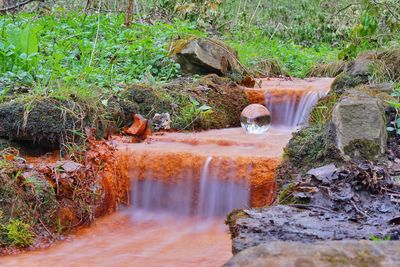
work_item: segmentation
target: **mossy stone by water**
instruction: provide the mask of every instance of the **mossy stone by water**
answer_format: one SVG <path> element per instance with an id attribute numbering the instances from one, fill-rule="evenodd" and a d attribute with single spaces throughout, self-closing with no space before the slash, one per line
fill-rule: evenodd
<path id="1" fill-rule="evenodd" d="M 353 90 L 342 96 L 342 99 L 336 105 L 332 114 L 332 120 L 335 132 L 335 142 L 340 151 L 344 154 L 353 158 L 375 160 L 384 155 L 387 145 L 387 136 L 385 115 L 385 111 L 384 107 L 379 99 L 370 96 L 362 92 Z"/>

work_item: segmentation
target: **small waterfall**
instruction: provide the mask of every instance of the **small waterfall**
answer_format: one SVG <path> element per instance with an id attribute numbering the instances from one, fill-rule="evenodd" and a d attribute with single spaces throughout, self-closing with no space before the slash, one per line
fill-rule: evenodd
<path id="1" fill-rule="evenodd" d="M 159 177 L 155 177 L 151 170 L 144 170 L 145 174 L 143 178 L 134 177 L 132 184 L 132 204 L 134 212 L 136 218 L 145 219 L 152 219 L 164 215 L 172 214 L 182 216 L 193 216 L 208 219 L 225 216 L 235 208 L 243 208 L 248 206 L 250 197 L 248 188 L 247 177 L 243 177 L 238 181 L 235 168 L 235 160 L 232 158 L 230 162 L 220 158 L 214 158 L 210 156 L 205 160 L 199 176 L 193 175 L 193 170 L 182 170 L 180 177 L 172 177 L 167 181 Z"/>
<path id="2" fill-rule="evenodd" d="M 271 125 L 281 127 L 296 127 L 307 122 L 309 118 L 309 114 L 320 98 L 326 96 L 327 92 L 326 90 L 309 90 L 303 93 L 299 94 L 293 93 L 289 93 L 277 95 L 273 94 L 270 90 L 267 90 L 265 97 L 265 103 L 266 107 L 270 110 L 271 114 Z"/>
<path id="3" fill-rule="evenodd" d="M 208 157 L 203 168 L 200 179 L 200 196 L 198 202 L 198 208 L 197 215 L 203 218 L 209 218 L 226 215 L 235 208 L 242 208 L 247 206 L 249 201 L 249 193 L 247 184 L 245 180 L 234 182 L 236 172 L 235 171 L 234 160 L 231 159 L 229 168 L 231 169 L 227 180 L 221 180 L 218 176 L 221 160 L 217 159 L 218 161 L 214 169 L 209 168 L 213 157 Z"/>

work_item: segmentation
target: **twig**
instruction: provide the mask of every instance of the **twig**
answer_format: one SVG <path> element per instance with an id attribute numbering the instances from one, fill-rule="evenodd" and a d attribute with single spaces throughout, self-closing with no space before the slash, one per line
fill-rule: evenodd
<path id="1" fill-rule="evenodd" d="M 331 209 L 324 207 L 316 205 L 299 204 L 289 204 L 288 206 L 299 208 L 306 209 L 314 208 L 323 210 L 328 211 L 333 213 L 337 213 L 337 212 Z"/>
<path id="2" fill-rule="evenodd" d="M 0 12 L 5 12 L 15 9 L 19 8 L 32 2 L 37 1 L 35 0 L 26 0 L 26 1 L 19 3 L 13 6 L 2 8 L 1 7 Z"/>
<path id="3" fill-rule="evenodd" d="M 40 218 L 38 218 L 38 219 L 40 223 L 50 235 L 53 239 L 56 239 L 54 235 L 49 230 Z"/>
<path id="4" fill-rule="evenodd" d="M 370 218 L 370 216 L 356 206 L 355 202 L 352 200 L 350 200 L 350 202 L 356 210 L 356 211 L 365 217 Z"/>
<path id="5" fill-rule="evenodd" d="M 335 16 L 339 14 L 349 8 L 354 5 L 357 5 L 357 3 L 352 3 L 350 4 L 349 4 L 346 6 L 342 8 L 335 13 Z"/>
<path id="6" fill-rule="evenodd" d="M 250 26 L 257 12 L 259 7 L 260 7 L 261 1 L 262 0 L 260 0 L 257 5 L 255 10 L 249 22 L 249 26 Z"/>
<path id="7" fill-rule="evenodd" d="M 94 55 L 98 40 L 100 27 L 100 14 L 101 14 L 100 12 L 102 4 L 102 0 L 100 0 L 99 9 L 98 18 L 98 22 L 96 36 L 92 51 L 89 63 L 89 67 L 91 66 L 93 59 Z"/>

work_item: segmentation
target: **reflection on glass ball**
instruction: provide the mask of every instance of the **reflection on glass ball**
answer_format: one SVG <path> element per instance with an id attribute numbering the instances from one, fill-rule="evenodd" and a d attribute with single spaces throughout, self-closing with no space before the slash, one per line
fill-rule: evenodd
<path id="1" fill-rule="evenodd" d="M 262 105 L 258 104 L 251 104 L 242 111 L 240 119 L 242 128 L 246 130 L 248 133 L 257 134 L 261 134 L 266 133 L 270 126 L 271 118 L 270 113 L 268 109 Z"/>

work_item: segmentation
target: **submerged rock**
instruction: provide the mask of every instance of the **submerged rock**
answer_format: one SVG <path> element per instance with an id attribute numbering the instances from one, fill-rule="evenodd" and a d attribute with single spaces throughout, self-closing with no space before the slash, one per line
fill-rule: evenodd
<path id="1" fill-rule="evenodd" d="M 318 242 L 311 244 L 305 244 L 302 242 L 272 242 L 261 245 L 245 250 L 238 254 L 225 264 L 224 267 L 259 267 L 282 266 L 307 267 L 321 267 L 344 266 L 360 266 L 393 267 L 398 266 L 398 261 L 400 257 L 400 243 L 396 242 L 349 241 L 331 241 L 327 242 Z"/>
<path id="2" fill-rule="evenodd" d="M 371 160 L 376 159 L 385 153 L 387 144 L 387 138 L 386 123 L 384 117 L 385 111 L 383 106 L 379 99 L 371 97 L 361 92 L 351 91 L 349 94 L 345 95 L 335 107 L 332 114 L 332 120 L 335 130 L 336 144 L 340 151 L 344 154 L 352 157 Z"/>
<path id="3" fill-rule="evenodd" d="M 199 74 L 203 75 L 210 74 L 227 75 L 234 72 L 241 73 L 241 69 L 238 58 L 237 52 L 219 40 L 207 38 L 191 38 L 187 39 L 180 39 L 173 43 L 173 51 L 172 53 L 176 60 L 181 66 L 182 72 L 188 74 Z"/>

